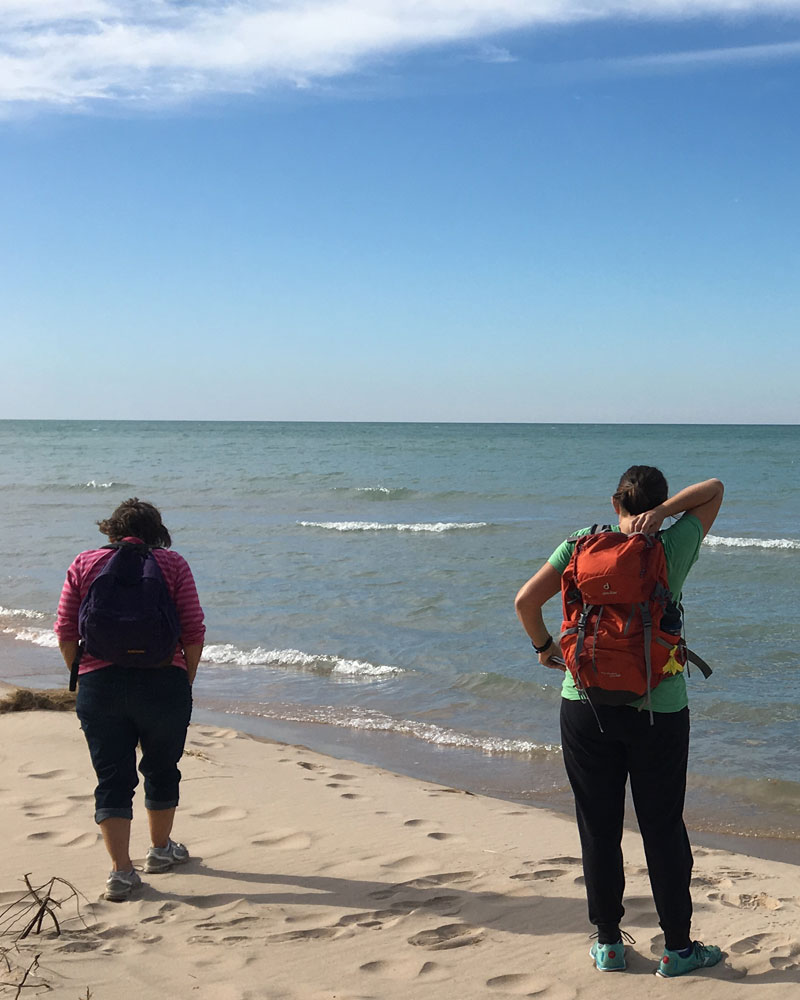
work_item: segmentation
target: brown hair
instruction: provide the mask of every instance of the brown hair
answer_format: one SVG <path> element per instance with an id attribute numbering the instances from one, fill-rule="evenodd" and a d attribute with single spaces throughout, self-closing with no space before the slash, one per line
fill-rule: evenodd
<path id="1" fill-rule="evenodd" d="M 668 495 L 667 482 L 662 472 L 656 467 L 640 465 L 634 465 L 625 471 L 621 477 L 616 491 L 612 496 L 625 513 L 632 515 L 639 514 L 652 509 L 665 501 Z"/>
<path id="2" fill-rule="evenodd" d="M 119 505 L 109 518 L 98 522 L 99 531 L 108 536 L 111 541 L 118 541 L 129 536 L 140 538 L 148 546 L 168 548 L 171 546 L 171 538 L 167 528 L 163 525 L 160 512 L 154 505 L 135 497 L 125 501 Z"/>

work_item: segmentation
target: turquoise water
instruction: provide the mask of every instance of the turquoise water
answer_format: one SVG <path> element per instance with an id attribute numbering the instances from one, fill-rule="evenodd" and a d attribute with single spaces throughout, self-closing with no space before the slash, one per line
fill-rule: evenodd
<path id="1" fill-rule="evenodd" d="M 572 529 L 611 517 L 609 498 L 621 471 L 634 462 L 660 465 L 674 489 L 716 475 L 726 483 L 726 501 L 685 590 L 688 641 L 716 668 L 711 680 L 691 676 L 694 786 L 723 793 L 755 819 L 773 807 L 777 815 L 761 826 L 800 831 L 800 626 L 798 620 L 800 428 L 792 426 L 682 426 L 61 422 L 0 422 L 2 504 L 0 610 L 6 678 L 45 682 L 60 669 L 50 630 L 64 571 L 77 551 L 103 542 L 94 524 L 131 494 L 159 504 L 176 547 L 193 566 L 207 617 L 207 648 L 196 689 L 197 704 L 264 728 L 303 725 L 322 745 L 371 735 L 374 755 L 401 739 L 421 768 L 444 773 L 468 752 L 480 758 L 480 787 L 492 789 L 494 772 L 519 791 L 547 789 L 559 772 L 557 679 L 538 666 L 512 611 L 515 591 Z M 547 618 L 555 631 L 560 615 L 555 601 Z"/>

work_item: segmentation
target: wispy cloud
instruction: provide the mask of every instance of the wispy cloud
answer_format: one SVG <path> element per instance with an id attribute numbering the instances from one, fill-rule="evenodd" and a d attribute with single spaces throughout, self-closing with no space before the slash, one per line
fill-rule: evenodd
<path id="1" fill-rule="evenodd" d="M 800 59 L 800 40 L 791 42 L 661 53 L 607 60 L 605 66 L 623 71 L 652 70 L 669 71 L 692 67 L 758 63 Z"/>
<path id="2" fill-rule="evenodd" d="M 375 60 L 428 47 L 459 43 L 478 44 L 483 61 L 506 62 L 514 57 L 492 39 L 521 28 L 615 18 L 679 19 L 692 17 L 772 13 L 800 17 L 800 0 L 424 0 L 230 0 L 0 0 L 0 106 L 40 104 L 82 107 L 95 102 L 124 102 L 149 106 L 218 92 L 251 92 L 277 86 L 307 87 L 362 70 Z M 685 53 L 639 58 L 639 67 L 728 58 L 782 58 L 794 54 L 794 42 L 784 46 L 755 46 L 740 57 L 718 53 Z"/>

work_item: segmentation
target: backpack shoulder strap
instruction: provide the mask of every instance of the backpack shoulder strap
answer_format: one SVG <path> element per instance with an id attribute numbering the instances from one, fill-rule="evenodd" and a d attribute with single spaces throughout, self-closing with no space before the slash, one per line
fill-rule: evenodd
<path id="1" fill-rule="evenodd" d="M 595 523 L 590 527 L 588 531 L 581 530 L 570 535 L 566 540 L 569 543 L 574 543 L 583 538 L 587 538 L 597 534 L 612 531 L 612 526 L 608 525 L 609 524 L 601 525 Z"/>

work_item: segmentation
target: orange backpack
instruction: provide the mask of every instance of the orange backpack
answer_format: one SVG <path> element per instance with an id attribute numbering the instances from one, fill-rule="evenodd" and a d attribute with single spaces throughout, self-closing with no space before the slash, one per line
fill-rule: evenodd
<path id="1" fill-rule="evenodd" d="M 659 535 L 627 534 L 595 525 L 589 533 L 569 537 L 575 544 L 573 554 L 562 576 L 563 622 L 560 643 L 566 664 L 580 693 L 594 705 L 623 705 L 646 696 L 650 708 L 650 694 L 664 677 L 682 671 L 690 657 L 708 677 L 711 668 L 688 650 L 682 637 L 682 615 L 668 588 L 665 553 Z"/>

